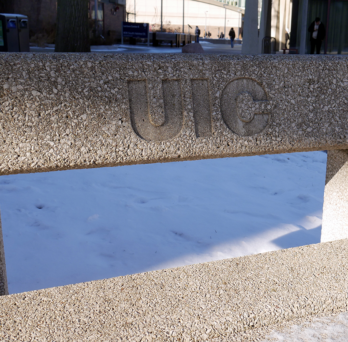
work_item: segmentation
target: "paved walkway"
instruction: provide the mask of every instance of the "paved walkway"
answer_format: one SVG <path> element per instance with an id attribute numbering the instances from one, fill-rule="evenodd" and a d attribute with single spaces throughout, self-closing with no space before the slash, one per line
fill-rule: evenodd
<path id="1" fill-rule="evenodd" d="M 91 46 L 91 52 L 104 53 L 165 53 L 182 53 L 182 48 L 171 47 L 167 45 L 156 47 L 137 44 L 139 45 L 113 45 Z M 231 46 L 228 44 L 214 44 L 202 41 L 202 45 L 205 53 L 212 54 L 241 54 L 241 44 L 236 44 L 232 50 Z M 31 46 L 30 49 L 31 52 L 54 52 L 54 45 L 50 44 L 44 48 Z"/>

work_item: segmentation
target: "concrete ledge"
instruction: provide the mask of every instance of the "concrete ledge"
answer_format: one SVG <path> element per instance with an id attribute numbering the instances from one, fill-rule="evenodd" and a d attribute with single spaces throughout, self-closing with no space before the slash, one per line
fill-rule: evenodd
<path id="1" fill-rule="evenodd" d="M 0 55 L 0 174 L 5 174 L 171 161 L 316 150 L 348 149 L 347 99 L 348 95 L 348 58 L 327 56 L 255 56 L 171 55 L 152 55 L 53 54 L 4 54 Z"/>
<path id="2" fill-rule="evenodd" d="M 204 53 L 204 50 L 201 44 L 199 43 L 193 43 L 191 44 L 187 44 L 183 47 L 182 48 L 182 53 Z"/>
<path id="3" fill-rule="evenodd" d="M 121 277 L 0 297 L 0 341 L 174 341 L 234 341 L 243 336 L 242 341 L 257 340 L 267 327 L 278 327 L 285 322 L 312 315 L 329 314 L 348 310 L 347 286 L 348 282 L 348 239 L 250 256 Z"/>

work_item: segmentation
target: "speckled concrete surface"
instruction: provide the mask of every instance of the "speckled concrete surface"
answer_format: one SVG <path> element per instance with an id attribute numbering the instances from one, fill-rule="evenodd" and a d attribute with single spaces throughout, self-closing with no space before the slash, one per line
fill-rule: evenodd
<path id="1" fill-rule="evenodd" d="M 328 151 L 327 166 L 325 191 L 324 195 L 323 216 L 321 239 L 322 242 L 331 241 L 346 238 L 348 238 L 348 150 L 334 150 L 332 151 Z"/>
<path id="2" fill-rule="evenodd" d="M 348 58 L 328 56 L 234 56 L 172 55 L 30 54 L 0 54 L 0 134 L 2 141 L 0 152 L 0 174 L 6 174 L 170 161 L 328 149 L 348 149 L 347 119 L 348 107 Z M 192 341 L 257 341 L 275 325 L 317 314 L 327 314 L 347 310 L 347 239 L 334 242 L 253 256 L 31 292 L 0 297 L 0 341 L 115 341 L 119 340 Z M 329 155 L 328 176 L 324 210 L 324 227 L 329 221 L 330 239 L 339 238 L 344 230 L 345 187 L 342 192 L 339 185 L 346 182 L 345 151 L 334 151 Z M 0 253 L 0 292 L 6 292 L 6 276 L 4 265 L 4 255 Z M 337 227 L 325 212 L 331 212 L 339 217 Z"/>
<path id="3" fill-rule="evenodd" d="M 271 330 L 278 329 L 285 323 L 308 318 L 317 315 L 328 315 L 348 310 L 348 298 L 347 294 L 348 280 L 348 239 L 250 256 L 139 274 L 6 296 L 0 297 L 0 341 L 7 341 L 239 341 L 257 341 L 265 337 Z"/>
<path id="4" fill-rule="evenodd" d="M 313 150 L 347 148 L 348 58 L 329 56 L 226 56 L 190 54 L 177 55 L 43 54 L 2 54 L 0 56 L 0 135 L 2 140 L 0 158 L 0 173 L 4 174 L 143 163 Z M 149 122 L 148 127 L 152 134 L 137 131 L 137 122 L 140 118 Z M 205 118 L 201 119 L 193 110 L 199 106 L 204 107 Z M 197 80 L 201 80 L 201 91 L 193 92 L 192 84 Z M 192 101 L 204 101 L 203 105 L 195 105 Z"/>

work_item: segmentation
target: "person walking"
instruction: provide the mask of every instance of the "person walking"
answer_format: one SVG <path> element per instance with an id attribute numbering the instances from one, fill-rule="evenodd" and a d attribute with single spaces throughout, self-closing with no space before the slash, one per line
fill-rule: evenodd
<path id="1" fill-rule="evenodd" d="M 326 32 L 324 24 L 320 22 L 320 18 L 318 17 L 317 17 L 314 22 L 312 22 L 308 29 L 310 33 L 311 52 L 309 53 L 314 54 L 315 49 L 317 54 L 320 54 L 321 46 L 322 42 L 325 38 L 326 34 Z"/>
<path id="2" fill-rule="evenodd" d="M 198 26 L 197 25 L 195 31 L 196 39 L 196 43 L 199 43 L 199 37 L 201 32 Z"/>
<path id="3" fill-rule="evenodd" d="M 234 40 L 236 35 L 235 34 L 234 28 L 231 28 L 229 32 L 229 36 L 231 41 L 231 48 L 235 47 L 234 46 Z"/>

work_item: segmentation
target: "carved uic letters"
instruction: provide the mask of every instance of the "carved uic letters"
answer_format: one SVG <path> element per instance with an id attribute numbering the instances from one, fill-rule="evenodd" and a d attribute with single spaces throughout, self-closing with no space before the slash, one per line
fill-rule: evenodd
<path id="1" fill-rule="evenodd" d="M 267 98 L 267 95 L 264 89 L 254 80 L 247 78 L 241 78 L 230 82 L 223 90 L 221 98 L 221 110 L 223 119 L 227 126 L 235 133 L 241 136 L 250 136 L 261 132 L 266 128 L 269 123 L 270 119 L 271 106 Z"/>
<path id="2" fill-rule="evenodd" d="M 147 80 L 140 80 L 138 81 L 129 81 L 128 85 L 131 123 L 134 130 L 141 138 L 150 141 L 162 141 L 174 138 L 181 131 L 183 123 L 183 114 L 182 101 L 181 80 L 164 80 L 154 81 L 148 84 Z"/>
<path id="3" fill-rule="evenodd" d="M 208 83 L 208 79 L 191 79 L 192 90 L 193 110 L 195 125 L 196 137 L 208 137 L 212 136 L 212 129 L 210 97 Z"/>
<path id="4" fill-rule="evenodd" d="M 172 139 L 180 133 L 183 123 L 183 108 L 181 84 L 181 80 L 154 80 L 150 82 L 146 80 L 128 81 L 129 100 L 131 121 L 134 131 L 142 138 L 149 141 L 162 141 Z M 265 91 L 258 82 L 249 78 L 239 78 L 228 83 L 222 92 L 220 104 L 223 120 L 232 132 L 241 136 L 249 136 L 260 133 L 266 128 L 270 121 L 271 107 Z M 191 79 L 193 109 L 196 137 L 212 137 L 212 118 L 208 79 Z"/>

